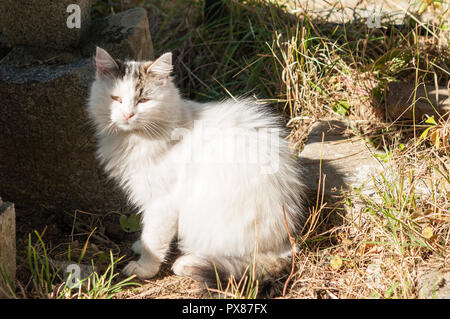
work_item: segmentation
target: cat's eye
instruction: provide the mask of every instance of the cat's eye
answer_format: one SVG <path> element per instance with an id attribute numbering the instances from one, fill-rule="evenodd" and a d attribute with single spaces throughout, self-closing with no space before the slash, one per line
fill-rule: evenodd
<path id="1" fill-rule="evenodd" d="M 121 97 L 117 96 L 111 95 L 111 98 L 116 101 L 120 103 L 122 103 L 122 101 Z"/>
<path id="2" fill-rule="evenodd" d="M 151 100 L 148 98 L 142 98 L 138 100 L 138 104 L 143 103 L 145 103 Z"/>

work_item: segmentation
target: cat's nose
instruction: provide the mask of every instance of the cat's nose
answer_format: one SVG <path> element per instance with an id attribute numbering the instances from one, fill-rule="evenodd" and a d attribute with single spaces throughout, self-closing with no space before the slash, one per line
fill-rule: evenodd
<path id="1" fill-rule="evenodd" d="M 123 116 L 127 121 L 135 115 L 134 113 L 123 113 Z"/>

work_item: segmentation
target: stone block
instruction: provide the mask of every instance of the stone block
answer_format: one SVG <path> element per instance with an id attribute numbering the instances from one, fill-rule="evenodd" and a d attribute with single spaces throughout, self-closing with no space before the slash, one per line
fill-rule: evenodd
<path id="1" fill-rule="evenodd" d="M 25 45 L 60 49 L 76 47 L 80 41 L 89 29 L 90 25 L 90 20 L 91 0 L 60 0 L 56 1 L 52 0 L 2 0 L 0 3 L 0 26 L 10 45 Z M 80 28 L 68 28 L 67 21 L 73 11 L 67 12 L 67 7 L 72 4 L 78 5 L 80 9 Z"/>
<path id="2" fill-rule="evenodd" d="M 373 154 L 376 150 L 371 150 L 365 143 L 363 139 L 349 132 L 346 122 L 333 120 L 331 121 L 320 121 L 314 124 L 308 136 L 308 141 L 305 147 L 299 156 L 305 171 L 308 176 L 306 180 L 310 190 L 317 191 L 320 176 L 320 172 L 326 175 L 324 191 L 326 195 L 339 195 L 342 189 L 359 188 L 364 185 L 361 190 L 367 195 L 371 195 L 376 191 L 372 181 L 372 175 L 381 171 L 383 167 Z M 322 134 L 324 138 L 322 144 Z"/>
<path id="3" fill-rule="evenodd" d="M 96 141 L 87 116 L 86 105 L 88 90 L 94 75 L 94 69 L 91 58 L 85 58 L 58 51 L 44 51 L 36 49 L 15 47 L 0 63 L 0 126 L 2 130 L 0 137 L 0 185 L 8 185 L 2 195 L 15 202 L 25 206 L 42 206 L 59 211 L 79 209 L 90 211 L 104 211 L 120 208 L 125 203 L 122 194 L 114 187 L 114 183 L 106 179 L 95 157 Z M 42 65 L 42 60 L 50 62 Z"/>
<path id="4" fill-rule="evenodd" d="M 441 269 L 427 269 L 427 267 L 421 267 L 418 271 L 418 278 L 417 282 L 418 294 L 418 298 L 425 299 L 450 299 L 450 273 L 449 269 L 444 267 Z"/>
<path id="5" fill-rule="evenodd" d="M 103 173 L 95 156 L 96 140 L 87 115 L 86 108 L 88 93 L 95 71 L 92 60 L 96 45 L 104 48 L 117 58 L 142 60 L 153 59 L 153 51 L 146 12 L 141 8 L 126 11 L 107 18 L 93 21 L 89 34 L 89 40 L 80 45 L 80 50 L 56 50 L 25 46 L 15 46 L 0 62 L 0 125 L 2 132 L 0 139 L 0 184 L 10 185 L 3 195 L 24 206 L 37 205 L 58 211 L 79 209 L 102 212 L 127 206 L 125 198 L 112 181 L 108 180 Z"/>
<path id="6" fill-rule="evenodd" d="M 401 120 L 406 119 L 410 120 L 413 119 L 413 104 L 415 109 L 415 113 L 414 116 L 417 122 L 421 121 L 425 114 L 431 116 L 433 115 L 437 119 L 439 115 L 449 114 L 450 110 L 450 104 L 449 89 L 445 88 L 447 87 L 421 84 L 417 86 L 416 92 L 414 92 L 415 85 L 411 83 L 399 82 L 392 82 L 387 84 L 386 105 L 387 114 L 392 121 L 399 119 Z"/>
<path id="7" fill-rule="evenodd" d="M 133 8 L 106 18 L 100 19 L 93 21 L 89 39 L 83 50 L 83 55 L 92 55 L 95 51 L 95 47 L 98 46 L 108 51 L 114 58 L 118 58 L 124 60 L 128 59 L 141 60 L 150 60 L 154 59 L 154 55 L 147 14 L 145 9 L 141 8 Z"/>
<path id="8" fill-rule="evenodd" d="M 380 173 L 384 170 L 383 166 L 374 156 L 378 152 L 365 143 L 363 139 L 352 132 L 344 121 L 330 120 L 323 120 L 314 124 L 308 136 L 307 144 L 299 156 L 300 161 L 304 167 L 306 185 L 314 201 L 319 190 L 320 196 L 324 195 L 324 201 L 331 205 L 338 204 L 341 209 L 339 214 L 330 215 L 330 222 L 336 225 L 342 224 L 342 216 L 353 221 L 352 225 L 362 225 L 368 222 L 369 218 L 367 214 L 360 214 L 364 201 L 358 196 L 351 196 L 351 206 L 343 205 L 341 201 L 343 193 L 350 193 L 355 194 L 354 188 L 362 195 L 377 200 L 378 196 L 375 184 L 380 178 Z M 349 227 L 350 235 L 355 234 L 359 231 L 359 227 Z M 319 189 L 319 180 L 322 181 Z"/>
<path id="9" fill-rule="evenodd" d="M 0 268 L 5 271 L 9 279 L 14 282 L 16 274 L 16 234 L 15 213 L 14 204 L 7 202 L 3 202 L 0 197 Z M 6 283 L 0 274 L 0 298 L 5 298 L 9 296 L 9 290 Z"/>

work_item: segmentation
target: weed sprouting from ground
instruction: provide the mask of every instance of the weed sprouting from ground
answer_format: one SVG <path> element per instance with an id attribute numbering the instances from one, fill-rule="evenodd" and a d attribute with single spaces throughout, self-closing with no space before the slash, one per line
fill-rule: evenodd
<path id="1" fill-rule="evenodd" d="M 27 254 L 29 277 L 29 282 L 25 284 L 17 282 L 20 286 L 19 292 L 15 293 L 14 283 L 10 281 L 11 291 L 11 297 L 16 298 L 70 299 L 106 299 L 113 298 L 115 294 L 121 292 L 124 288 L 132 286 L 136 287 L 140 285 L 131 281 L 133 277 L 126 278 L 121 280 L 117 279 L 119 275 L 115 270 L 117 263 L 119 263 L 123 257 L 115 258 L 110 250 L 109 262 L 106 268 L 103 272 L 99 271 L 92 260 L 92 267 L 87 264 L 82 264 L 89 238 L 87 240 L 78 262 L 71 262 L 71 250 L 69 245 L 68 250 L 68 256 L 67 260 L 55 260 L 53 254 L 49 254 L 48 246 L 43 239 L 43 234 L 36 231 L 32 234 L 30 233 L 28 237 Z"/>

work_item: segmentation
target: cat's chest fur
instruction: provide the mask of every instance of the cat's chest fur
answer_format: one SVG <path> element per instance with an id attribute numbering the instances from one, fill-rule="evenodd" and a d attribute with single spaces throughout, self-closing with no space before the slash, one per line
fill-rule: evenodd
<path id="1" fill-rule="evenodd" d="M 131 201 L 138 207 L 143 209 L 154 199 L 165 195 L 171 192 L 176 181 L 178 173 L 176 166 L 171 165 L 167 159 L 170 155 L 170 143 L 163 141 L 153 140 L 134 134 L 130 134 L 126 136 L 111 137 L 107 136 L 100 138 L 100 146 L 98 150 L 98 156 L 104 165 L 106 171 L 122 185 Z"/>

